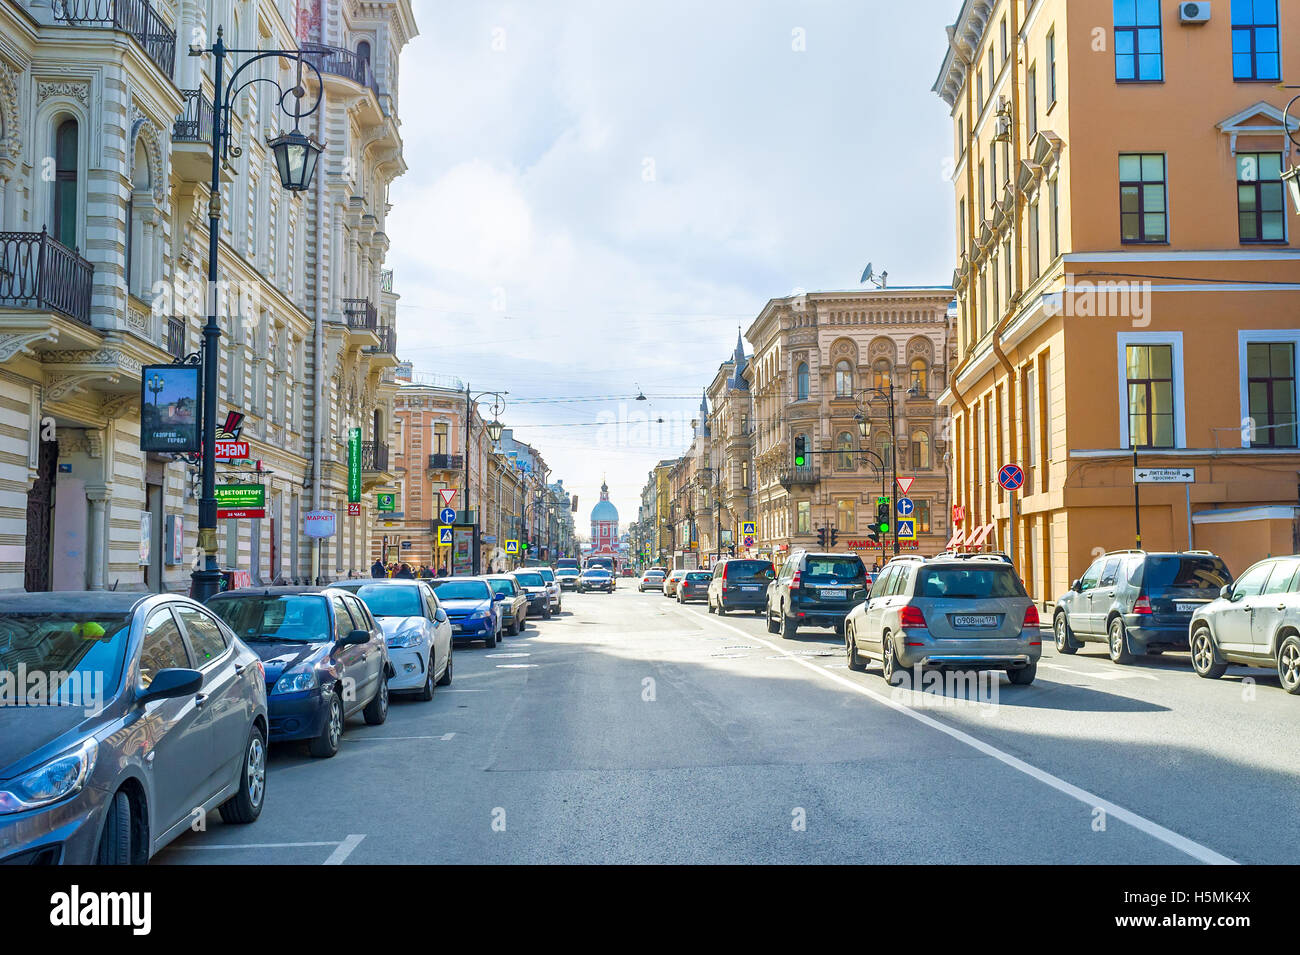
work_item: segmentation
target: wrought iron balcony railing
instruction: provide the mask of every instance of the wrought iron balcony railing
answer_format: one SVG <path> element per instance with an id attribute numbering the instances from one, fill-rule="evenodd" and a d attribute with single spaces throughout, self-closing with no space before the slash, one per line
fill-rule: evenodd
<path id="1" fill-rule="evenodd" d="M 173 124 L 173 140 L 184 142 L 211 143 L 213 127 L 213 105 L 203 94 L 201 90 L 182 90 L 185 101 L 183 112 Z"/>
<path id="2" fill-rule="evenodd" d="M 389 449 L 384 442 L 363 442 L 361 450 L 361 462 L 363 471 L 388 471 Z"/>
<path id="3" fill-rule="evenodd" d="M 395 355 L 396 351 L 396 342 L 395 329 L 390 326 L 381 326 L 376 329 L 380 341 L 379 345 L 369 350 L 373 353 L 379 353 Z"/>
<path id="4" fill-rule="evenodd" d="M 463 467 L 463 455 L 451 455 L 443 453 L 432 453 L 429 455 L 428 470 L 461 470 Z"/>
<path id="5" fill-rule="evenodd" d="M 171 356 L 179 361 L 184 359 L 186 355 L 186 319 L 174 316 L 166 318 L 165 343 L 166 350 Z"/>
<path id="6" fill-rule="evenodd" d="M 148 0 L 55 0 L 53 5 L 55 20 L 73 26 L 106 26 L 126 32 L 134 36 L 149 57 L 169 78 L 173 78 L 176 40 L 176 32 L 170 28 Z"/>
<path id="7" fill-rule="evenodd" d="M 91 325 L 90 314 L 93 268 L 90 262 L 58 241 L 43 228 L 40 232 L 0 232 L 0 306 L 23 309 L 57 311 L 86 325 Z"/>
<path id="8" fill-rule="evenodd" d="M 369 59 L 347 49 L 324 44 L 307 42 L 300 45 L 300 50 L 321 72 L 343 77 L 370 89 L 379 97 L 379 89 Z"/>
<path id="9" fill-rule="evenodd" d="M 368 299 L 360 298 L 349 298 L 341 301 L 345 321 L 349 328 L 360 330 L 377 330 L 378 320 L 377 309 Z"/>
<path id="10" fill-rule="evenodd" d="M 810 466 L 792 467 L 782 469 L 778 474 L 778 482 L 787 489 L 796 486 L 809 486 L 817 484 L 820 479 L 819 470 Z"/>

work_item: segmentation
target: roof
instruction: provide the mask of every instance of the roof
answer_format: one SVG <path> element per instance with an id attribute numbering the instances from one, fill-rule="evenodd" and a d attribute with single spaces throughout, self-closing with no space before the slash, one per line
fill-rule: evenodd
<path id="1" fill-rule="evenodd" d="M 594 522 L 617 522 L 619 518 L 617 508 L 609 501 L 599 501 L 593 508 L 591 512 L 591 520 Z"/>

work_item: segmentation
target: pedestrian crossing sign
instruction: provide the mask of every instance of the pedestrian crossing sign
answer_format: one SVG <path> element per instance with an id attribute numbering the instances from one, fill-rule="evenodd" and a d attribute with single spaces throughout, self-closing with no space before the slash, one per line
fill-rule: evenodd
<path id="1" fill-rule="evenodd" d="M 516 540 L 507 540 L 505 543 L 505 548 L 507 555 L 517 555 L 519 551 L 519 542 Z"/>
<path id="2" fill-rule="evenodd" d="M 439 542 L 440 546 L 449 546 L 453 544 L 453 527 L 449 526 L 440 526 L 439 531 Z"/>
<path id="3" fill-rule="evenodd" d="M 742 522 L 742 536 L 747 537 L 756 537 L 756 522 Z"/>
<path id="4" fill-rule="evenodd" d="M 897 536 L 898 540 L 916 540 L 915 519 L 909 518 L 900 518 L 897 523 Z"/>

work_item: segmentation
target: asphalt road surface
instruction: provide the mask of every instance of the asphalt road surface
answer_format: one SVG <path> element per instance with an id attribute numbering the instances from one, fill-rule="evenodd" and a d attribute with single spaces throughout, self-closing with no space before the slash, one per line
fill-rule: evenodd
<path id="1" fill-rule="evenodd" d="M 877 670 L 848 671 L 841 642 L 831 630 L 809 629 L 790 641 L 768 633 L 757 615 L 710 616 L 701 604 L 682 605 L 626 581 L 616 594 L 565 594 L 565 612 L 488 651 L 478 643 L 455 650 L 455 682 L 426 703 L 396 699 L 383 727 L 351 720 L 336 758 L 315 761 L 298 745 L 272 747 L 266 809 L 254 826 L 227 826 L 212 812 L 206 831 L 188 833 L 157 857 L 159 864 L 576 863 L 1287 863 L 1300 833 L 1296 727 L 1300 700 L 1285 694 L 1269 671 L 1234 668 L 1219 682 L 1199 679 L 1183 653 L 1142 659 L 1128 668 L 1111 664 L 1099 643 L 1072 657 L 1057 656 L 1044 629 L 1044 658 L 1033 686 L 953 687 L 940 694 L 888 688 Z"/>

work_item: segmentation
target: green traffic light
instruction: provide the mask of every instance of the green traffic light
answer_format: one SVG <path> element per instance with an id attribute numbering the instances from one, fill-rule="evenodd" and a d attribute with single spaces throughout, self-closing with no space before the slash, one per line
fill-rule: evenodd
<path id="1" fill-rule="evenodd" d="M 880 531 L 884 533 L 889 533 L 890 529 L 888 522 L 883 522 L 879 525 L 880 527 Z"/>

